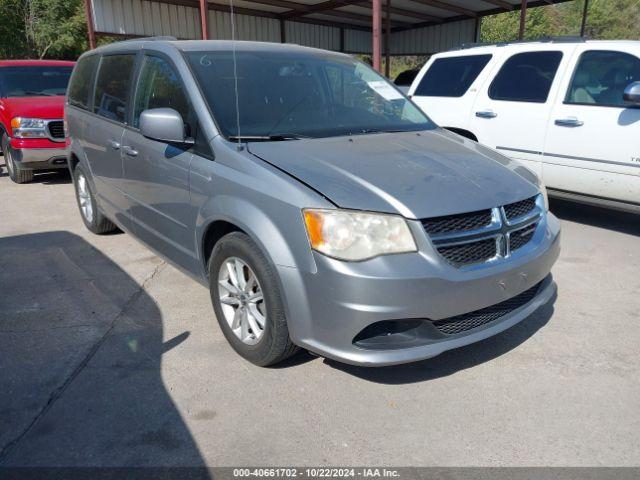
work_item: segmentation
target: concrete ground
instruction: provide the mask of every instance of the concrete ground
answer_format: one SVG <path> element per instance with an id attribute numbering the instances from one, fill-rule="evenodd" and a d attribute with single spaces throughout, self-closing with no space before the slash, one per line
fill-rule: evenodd
<path id="1" fill-rule="evenodd" d="M 78 214 L 71 183 L 65 174 L 40 174 L 32 184 L 15 185 L 3 171 L 0 182 L 0 465 L 39 466 L 295 465 L 530 466 L 635 466 L 640 465 L 640 218 L 634 216 L 556 201 L 551 206 L 563 223 L 563 252 L 553 272 L 560 289 L 556 300 L 519 325 L 498 336 L 421 363 L 377 369 L 353 368 L 302 353 L 278 369 L 258 368 L 241 359 L 229 348 L 214 319 L 207 290 L 155 256 L 125 233 L 98 237 L 85 230 Z"/>

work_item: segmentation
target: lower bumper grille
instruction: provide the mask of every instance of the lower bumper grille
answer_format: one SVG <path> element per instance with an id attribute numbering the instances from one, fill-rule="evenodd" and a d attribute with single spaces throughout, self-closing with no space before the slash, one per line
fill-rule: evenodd
<path id="1" fill-rule="evenodd" d="M 446 335 L 454 335 L 460 333 L 479 327 L 508 314 L 524 305 L 533 299 L 539 290 L 541 282 L 524 292 L 514 297 L 499 303 L 482 309 L 432 322 L 436 329 Z"/>

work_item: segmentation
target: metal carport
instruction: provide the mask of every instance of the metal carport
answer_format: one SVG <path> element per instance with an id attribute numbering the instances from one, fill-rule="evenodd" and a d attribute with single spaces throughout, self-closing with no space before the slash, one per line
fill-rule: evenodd
<path id="1" fill-rule="evenodd" d="M 380 71 L 382 51 L 386 55 L 388 68 L 390 55 L 427 55 L 477 41 L 480 21 L 483 16 L 514 10 L 521 10 L 521 36 L 527 8 L 562 2 L 566 0 L 286 0 L 233 0 L 233 9 L 236 21 L 236 39 L 292 43 L 351 53 L 372 54 L 374 67 Z M 128 37 L 170 35 L 183 39 L 231 39 L 230 0 L 85 0 L 90 47 L 95 47 L 96 36 L 104 35 Z"/>

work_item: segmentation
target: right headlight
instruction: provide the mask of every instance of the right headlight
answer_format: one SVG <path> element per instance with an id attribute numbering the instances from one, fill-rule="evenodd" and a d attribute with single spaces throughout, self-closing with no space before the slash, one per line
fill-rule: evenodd
<path id="1" fill-rule="evenodd" d="M 357 261 L 371 258 L 385 254 L 413 252 L 417 250 L 416 243 L 404 218 L 396 215 L 340 210 L 304 209 L 303 213 L 308 236 L 313 249 L 328 256 L 343 260 Z"/>

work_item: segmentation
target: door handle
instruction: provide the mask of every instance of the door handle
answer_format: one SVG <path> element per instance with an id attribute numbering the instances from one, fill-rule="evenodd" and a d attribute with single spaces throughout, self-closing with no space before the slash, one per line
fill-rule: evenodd
<path id="1" fill-rule="evenodd" d="M 114 140 L 111 139 L 107 142 L 112 149 L 116 150 L 120 149 L 120 143 L 119 143 Z"/>
<path id="2" fill-rule="evenodd" d="M 569 118 L 557 119 L 555 121 L 555 125 L 567 127 L 578 127 L 583 125 L 584 123 L 585 122 L 581 121 L 575 117 L 567 117 Z"/>
<path id="3" fill-rule="evenodd" d="M 484 110 L 482 111 L 477 111 L 475 114 L 476 117 L 489 119 L 497 117 L 497 113 L 496 113 L 491 110 Z"/>
<path id="4" fill-rule="evenodd" d="M 123 152 L 127 155 L 132 157 L 136 157 L 138 155 L 138 151 L 136 150 L 130 146 L 124 146 L 123 148 Z"/>

